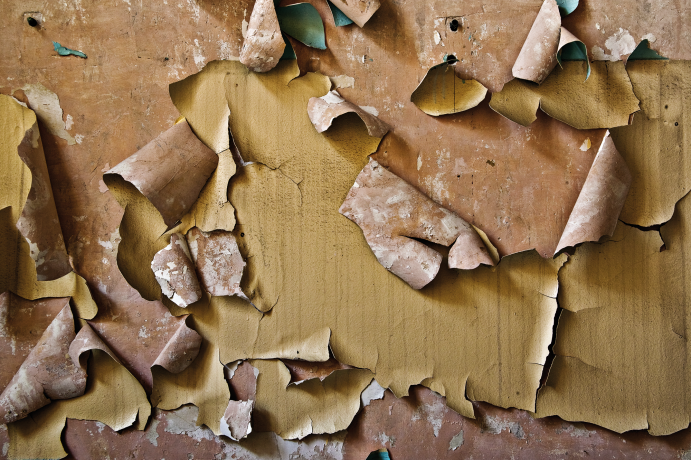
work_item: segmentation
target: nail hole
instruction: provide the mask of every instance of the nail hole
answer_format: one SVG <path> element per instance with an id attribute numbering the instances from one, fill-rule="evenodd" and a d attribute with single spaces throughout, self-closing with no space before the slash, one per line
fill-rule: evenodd
<path id="1" fill-rule="evenodd" d="M 678 126 L 680 124 L 677 122 L 675 122 L 675 126 Z"/>
<path id="2" fill-rule="evenodd" d="M 29 17 L 27 18 L 27 22 L 31 27 L 35 27 L 38 26 L 38 22 L 35 18 L 31 17 Z"/>
<path id="3" fill-rule="evenodd" d="M 452 32 L 457 32 L 458 28 L 459 28 L 459 24 L 458 20 L 454 19 L 450 22 L 449 27 Z"/>
<path id="4" fill-rule="evenodd" d="M 299 351 L 297 351 L 297 354 L 299 354 Z"/>
<path id="5" fill-rule="evenodd" d="M 665 109 L 668 109 L 668 105 L 665 105 Z"/>
<path id="6" fill-rule="evenodd" d="M 164 60 L 164 61 L 168 61 L 169 59 L 169 57 L 165 57 Z"/>
<path id="7" fill-rule="evenodd" d="M 240 236 L 243 237 L 246 235 L 243 233 L 242 232 Z"/>

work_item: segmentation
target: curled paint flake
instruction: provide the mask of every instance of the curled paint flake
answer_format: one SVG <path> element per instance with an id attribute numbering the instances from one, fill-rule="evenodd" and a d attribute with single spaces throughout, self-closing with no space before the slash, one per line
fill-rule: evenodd
<path id="1" fill-rule="evenodd" d="M 441 266 L 442 254 L 412 238 L 418 238 L 447 246 L 452 245 L 449 254 L 449 268 L 472 269 L 482 264 L 493 266 L 494 262 L 480 236 L 471 226 L 456 214 L 443 208 L 403 180 L 379 165 L 376 161 L 370 160 L 358 176 L 339 212 L 357 224 L 362 230 L 366 240 L 381 265 L 402 279 L 415 289 L 421 289 L 435 278 Z"/>

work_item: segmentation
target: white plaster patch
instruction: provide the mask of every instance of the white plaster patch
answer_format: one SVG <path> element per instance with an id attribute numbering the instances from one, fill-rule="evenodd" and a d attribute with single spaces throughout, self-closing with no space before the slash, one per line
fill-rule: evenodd
<path id="1" fill-rule="evenodd" d="M 516 422 L 512 422 L 500 419 L 501 418 L 488 416 L 483 421 L 483 431 L 493 434 L 500 434 L 502 431 L 507 430 L 517 438 L 520 439 L 525 439 L 525 434 L 521 426 Z"/>
<path id="2" fill-rule="evenodd" d="M 378 116 L 379 114 L 378 110 L 374 107 L 368 106 L 360 106 L 361 109 L 370 114 L 374 116 Z"/>
<path id="3" fill-rule="evenodd" d="M 618 32 L 609 37 L 605 42 L 605 47 L 610 51 L 607 53 L 598 46 L 593 46 L 592 53 L 595 60 L 600 60 L 617 61 L 633 52 L 636 46 L 636 43 L 634 39 L 630 34 L 628 30 L 620 28 Z"/>
<path id="4" fill-rule="evenodd" d="M 249 23 L 248 22 L 245 18 L 247 15 L 247 11 L 246 8 L 243 12 L 242 29 L 242 37 L 244 38 L 246 37 Z"/>
<path id="5" fill-rule="evenodd" d="M 642 36 L 642 40 L 647 40 L 650 42 L 648 43 L 653 43 L 656 41 L 656 37 L 651 33 L 649 33 Z"/>
<path id="6" fill-rule="evenodd" d="M 188 405 L 171 412 L 167 415 L 167 425 L 164 431 L 174 434 L 184 434 L 198 441 L 204 440 L 213 440 L 216 438 L 212 431 L 208 428 L 196 425 L 199 409 L 193 405 Z"/>
<path id="7" fill-rule="evenodd" d="M 464 433 L 462 429 L 460 432 L 453 437 L 450 441 L 448 450 L 453 451 L 457 450 L 457 449 L 463 445 L 464 441 Z"/>
<path id="8" fill-rule="evenodd" d="M 580 150 L 585 152 L 591 148 L 591 142 L 589 138 L 586 138 L 583 143 L 580 147 Z"/>
<path id="9" fill-rule="evenodd" d="M 112 250 L 113 248 L 113 243 L 110 241 L 106 241 L 98 240 L 98 244 L 106 249 Z"/>
<path id="10" fill-rule="evenodd" d="M 159 435 L 157 431 L 157 428 L 161 420 L 154 418 L 151 423 L 150 428 L 146 431 L 145 436 L 149 442 L 153 445 L 157 447 L 158 445 L 157 439 Z"/>
<path id="11" fill-rule="evenodd" d="M 193 55 L 194 61 L 199 71 L 200 70 L 204 67 L 204 66 L 206 62 L 206 58 L 203 56 L 201 46 L 197 38 L 194 41 L 195 47 L 193 50 Z"/>
<path id="12" fill-rule="evenodd" d="M 437 437 L 441 428 L 446 411 L 446 405 L 441 400 L 437 400 L 431 404 L 424 404 L 419 407 L 413 415 L 412 420 L 414 421 L 419 420 L 424 417 L 433 429 L 434 436 Z"/>
<path id="13" fill-rule="evenodd" d="M 374 378 L 371 383 L 364 389 L 361 395 L 361 399 L 363 407 L 368 406 L 372 400 L 381 400 L 384 396 L 385 390 Z"/>
<path id="14" fill-rule="evenodd" d="M 345 101 L 340 95 L 339 93 L 333 90 L 320 98 L 329 104 L 336 104 L 341 103 Z"/>
<path id="15" fill-rule="evenodd" d="M 230 43 L 222 40 L 218 40 L 219 51 L 218 55 L 220 59 L 225 60 L 235 60 L 236 62 L 240 58 L 232 53 L 232 48 Z"/>
<path id="16" fill-rule="evenodd" d="M 354 84 L 355 80 L 354 78 L 347 75 L 339 75 L 334 77 L 329 77 L 330 80 L 335 88 L 354 88 Z"/>

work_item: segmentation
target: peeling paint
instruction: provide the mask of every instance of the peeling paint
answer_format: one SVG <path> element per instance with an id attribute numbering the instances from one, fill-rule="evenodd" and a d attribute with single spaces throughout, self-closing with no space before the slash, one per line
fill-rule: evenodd
<path id="1" fill-rule="evenodd" d="M 58 95 L 39 83 L 25 85 L 21 88 L 24 92 L 29 100 L 29 105 L 31 109 L 35 111 L 38 119 L 52 134 L 67 141 L 67 145 L 74 145 L 76 141 L 66 130 L 66 125 L 63 119 L 63 114 Z"/>

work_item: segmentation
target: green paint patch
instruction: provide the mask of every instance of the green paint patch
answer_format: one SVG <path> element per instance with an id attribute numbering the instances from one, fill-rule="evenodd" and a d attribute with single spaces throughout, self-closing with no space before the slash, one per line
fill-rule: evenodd
<path id="1" fill-rule="evenodd" d="M 571 13 L 577 8 L 579 4 L 579 0 L 556 0 L 561 16 L 566 16 Z"/>
<path id="2" fill-rule="evenodd" d="M 667 60 L 669 59 L 660 55 L 654 50 L 650 49 L 650 45 L 648 40 L 644 39 L 639 43 L 635 49 L 631 54 L 628 59 L 628 61 L 635 60 Z"/>
<path id="3" fill-rule="evenodd" d="M 53 42 L 54 50 L 61 56 L 65 56 L 72 55 L 86 59 L 87 55 L 80 51 L 67 48 L 56 42 Z"/>
<path id="4" fill-rule="evenodd" d="M 281 60 L 293 60 L 297 59 L 296 55 L 291 43 L 290 42 L 285 34 L 282 34 L 284 41 L 286 46 L 285 47 L 284 52 L 280 59 Z"/>
<path id="5" fill-rule="evenodd" d="M 321 17 L 315 8 L 310 3 L 299 3 L 291 5 L 277 8 L 276 11 L 281 31 L 308 46 L 322 50 L 326 49 L 324 26 Z"/>
<path id="6" fill-rule="evenodd" d="M 391 460 L 388 451 L 385 449 L 379 449 L 381 450 L 371 452 L 368 456 L 366 460 Z"/>
<path id="7" fill-rule="evenodd" d="M 586 80 L 588 79 L 591 73 L 591 68 L 587 53 L 586 47 L 584 43 L 579 41 L 576 41 L 569 43 L 562 47 L 557 54 L 557 61 L 561 67 L 563 61 L 587 61 L 587 71 Z"/>
<path id="8" fill-rule="evenodd" d="M 330 1 L 327 0 L 333 16 L 335 25 L 338 27 L 345 26 L 353 23 L 353 21 Z"/>

